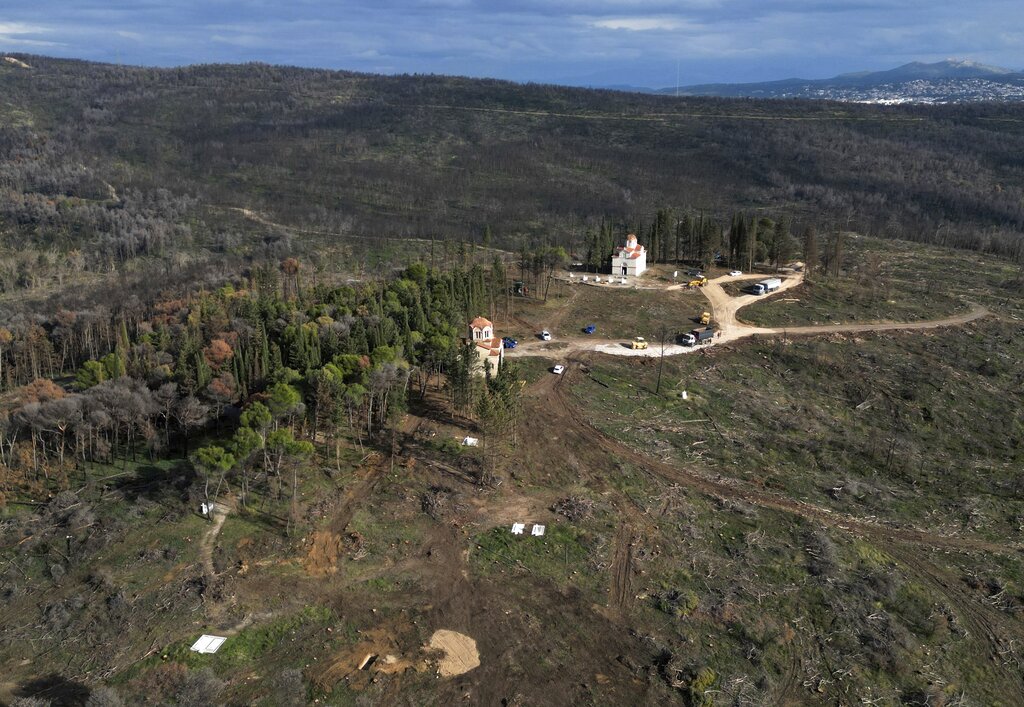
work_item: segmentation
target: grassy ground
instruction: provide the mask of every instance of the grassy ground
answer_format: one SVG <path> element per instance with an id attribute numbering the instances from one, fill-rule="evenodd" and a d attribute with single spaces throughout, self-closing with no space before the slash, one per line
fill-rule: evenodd
<path id="1" fill-rule="evenodd" d="M 1020 517 L 1013 503 L 1017 491 L 1016 470 L 1024 462 L 1018 442 L 1024 435 L 1023 401 L 1016 362 L 1024 358 L 1024 336 L 1016 325 L 992 321 L 949 331 L 793 341 L 759 341 L 716 350 L 703 357 L 681 357 L 665 361 L 663 395 L 653 397 L 658 363 L 601 358 L 591 368 L 596 382 L 584 382 L 573 391 L 584 410 L 601 412 L 593 420 L 600 427 L 647 449 L 842 511 L 999 538 L 1016 531 Z M 685 388 L 690 399 L 677 397 Z"/>
<path id="2" fill-rule="evenodd" d="M 654 341 L 658 339 L 662 325 L 666 326 L 670 336 L 678 330 L 693 328 L 692 319 L 708 308 L 708 302 L 699 291 L 671 291 L 618 289 L 581 285 L 567 287 L 568 297 L 519 309 L 520 318 L 533 326 L 510 327 L 513 336 L 528 337 L 545 328 L 552 332 L 553 338 L 584 336 L 582 329 L 591 323 L 597 326 L 595 337 L 629 339 L 639 335 Z"/>
<path id="3" fill-rule="evenodd" d="M 663 395 L 653 396 L 658 364 L 598 356 L 589 364 L 595 382 L 582 379 L 572 392 L 595 426 L 645 452 L 680 463 L 710 477 L 733 477 L 745 484 L 878 522 L 1000 542 L 1016 537 L 1022 517 L 1018 502 L 1024 403 L 1015 362 L 1024 358 L 1024 335 L 1015 323 L 991 321 L 953 332 L 807 340 L 788 344 L 760 340 L 665 362 Z M 841 694 L 880 699 L 885 703 L 948 699 L 963 695 L 984 704 L 1003 704 L 1016 674 L 999 654 L 1023 628 L 1017 610 L 1024 605 L 1024 567 L 1019 556 L 975 552 L 950 555 L 920 547 L 906 548 L 736 502 L 713 502 L 651 480 L 641 483 L 622 476 L 619 487 L 658 524 L 639 544 L 641 576 L 632 590 L 638 598 L 633 621 L 650 626 L 691 682 L 705 667 L 715 673 L 717 689 L 736 695 L 751 686 L 750 704 L 775 702 L 829 703 Z M 981 605 L 998 639 L 987 646 L 970 637 L 972 619 Z M 804 689 L 785 690 L 795 670 Z"/>
<path id="4" fill-rule="evenodd" d="M 761 326 L 777 326 L 857 322 L 908 321 L 941 318 L 966 310 L 968 301 L 996 307 L 1011 293 L 1004 288 L 1019 275 L 1019 265 L 976 254 L 937 248 L 927 248 L 904 242 L 850 236 L 846 242 L 843 273 L 838 277 L 815 275 L 812 282 L 744 308 L 738 315 L 744 321 Z M 732 295 L 742 294 L 743 283 L 729 283 L 725 289 Z"/>

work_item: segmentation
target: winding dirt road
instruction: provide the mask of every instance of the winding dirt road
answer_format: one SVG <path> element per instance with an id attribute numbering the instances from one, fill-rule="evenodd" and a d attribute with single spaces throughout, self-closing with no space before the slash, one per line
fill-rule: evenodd
<path id="1" fill-rule="evenodd" d="M 784 278 L 781 287 L 774 292 L 763 296 L 747 294 L 733 297 L 723 289 L 722 283 L 765 279 L 763 275 L 723 276 L 710 281 L 701 290 L 710 303 L 712 314 L 718 333 L 710 343 L 702 346 L 683 346 L 673 343 L 664 345 L 664 355 L 670 356 L 694 353 L 710 346 L 726 343 L 757 335 L 776 335 L 795 336 L 840 333 L 861 333 L 894 330 L 919 330 L 961 325 L 988 316 L 989 310 L 975 304 L 965 313 L 940 319 L 910 322 L 892 322 L 816 325 L 787 327 L 758 327 L 740 322 L 736 313 L 744 307 L 790 290 L 803 282 L 803 273 L 798 273 Z M 532 340 L 520 342 L 516 348 L 505 352 L 509 357 L 536 356 L 558 359 L 584 352 L 595 352 L 620 356 L 657 357 L 662 354 L 662 346 L 654 341 L 647 350 L 634 350 L 621 339 L 595 339 L 591 337 L 571 337 L 548 341 Z M 684 286 L 676 284 L 660 288 L 668 291 L 679 290 Z M 658 289 L 649 286 L 642 289 Z"/>

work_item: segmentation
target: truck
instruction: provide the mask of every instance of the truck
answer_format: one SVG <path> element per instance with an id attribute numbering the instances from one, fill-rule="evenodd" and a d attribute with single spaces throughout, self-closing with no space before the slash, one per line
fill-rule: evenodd
<path id="1" fill-rule="evenodd" d="M 706 311 L 700 315 L 699 319 L 699 323 L 706 326 L 706 325 L 710 324 L 711 318 L 711 313 Z"/>
<path id="2" fill-rule="evenodd" d="M 696 344 L 702 344 L 711 341 L 715 334 L 715 330 L 709 326 L 702 329 L 695 329 L 691 331 L 691 334 L 694 338 Z"/>
<path id="3" fill-rule="evenodd" d="M 759 295 L 765 294 L 777 290 L 781 287 L 782 280 L 778 278 L 770 278 L 758 282 L 751 287 L 750 290 L 752 294 Z"/>
<path id="4" fill-rule="evenodd" d="M 696 337 L 690 333 L 680 333 L 677 337 L 677 343 L 684 346 L 693 346 L 697 341 Z"/>
<path id="5" fill-rule="evenodd" d="M 648 347 L 648 342 L 642 337 L 637 336 L 631 342 L 631 348 L 635 350 L 646 350 Z"/>

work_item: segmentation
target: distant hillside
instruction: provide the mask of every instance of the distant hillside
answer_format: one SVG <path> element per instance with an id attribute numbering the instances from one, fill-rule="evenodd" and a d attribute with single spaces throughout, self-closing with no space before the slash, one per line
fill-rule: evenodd
<path id="1" fill-rule="evenodd" d="M 969 61 L 949 60 L 930 64 L 914 62 L 887 71 L 848 73 L 828 79 L 814 80 L 795 78 L 759 83 L 694 85 L 678 88 L 679 95 L 704 96 L 772 98 L 804 98 L 877 103 L 956 103 L 986 101 L 1024 101 L 1024 73 Z M 658 90 L 662 94 L 675 94 L 678 90 L 674 87 Z"/>
<path id="2" fill-rule="evenodd" d="M 795 232 L 812 223 L 825 230 L 838 223 L 867 232 L 1013 253 L 1024 223 L 1024 105 L 881 107 L 811 101 L 772 102 L 716 98 L 682 98 L 438 76 L 383 76 L 249 64 L 155 69 L 15 55 L 31 69 L 0 62 L 0 233 L 8 246 L 80 251 L 104 264 L 139 255 L 166 257 L 177 249 L 237 253 L 256 225 L 224 207 L 251 209 L 271 221 L 362 247 L 376 258 L 389 258 L 385 238 L 407 236 L 479 243 L 488 227 L 495 246 L 559 244 L 572 252 L 604 221 L 619 229 L 648 227 L 657 209 L 692 210 L 726 225 L 735 211 L 790 219 Z M 279 236 L 288 247 L 302 244 L 297 231 Z M 183 229 L 181 214 L 203 209 Z"/>

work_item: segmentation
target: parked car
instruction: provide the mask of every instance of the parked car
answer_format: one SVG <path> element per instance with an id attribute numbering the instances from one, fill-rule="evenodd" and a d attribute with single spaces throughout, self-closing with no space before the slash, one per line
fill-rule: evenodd
<path id="1" fill-rule="evenodd" d="M 565 365 L 559 364 L 554 366 L 551 370 L 553 374 L 560 375 L 564 373 Z"/>
<path id="2" fill-rule="evenodd" d="M 698 269 L 692 269 L 687 271 L 687 275 L 692 278 L 699 278 L 703 277 L 703 273 Z"/>
<path id="3" fill-rule="evenodd" d="M 553 338 L 548 330 L 543 330 L 539 335 L 540 339 L 544 341 L 549 341 Z"/>
<path id="4" fill-rule="evenodd" d="M 738 270 L 733 270 L 728 273 L 729 276 L 735 277 L 743 275 L 742 271 Z"/>
<path id="5" fill-rule="evenodd" d="M 584 326 L 583 332 L 586 334 L 591 335 L 589 334 L 594 334 L 596 330 L 596 325 L 594 324 L 590 324 L 585 327 Z"/>
<path id="6" fill-rule="evenodd" d="M 502 337 L 503 347 L 510 349 L 514 349 L 517 345 L 518 341 L 510 337 Z"/>

